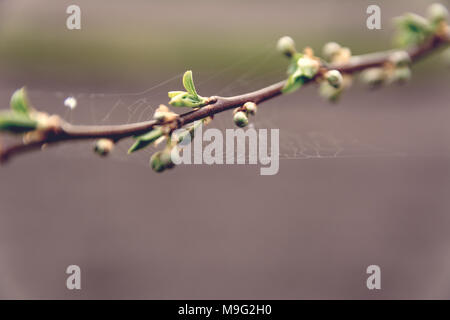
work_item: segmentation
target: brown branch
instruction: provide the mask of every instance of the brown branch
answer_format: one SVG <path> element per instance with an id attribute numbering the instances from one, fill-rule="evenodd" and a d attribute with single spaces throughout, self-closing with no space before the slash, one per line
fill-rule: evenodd
<path id="1" fill-rule="evenodd" d="M 148 132 L 156 125 L 163 124 L 151 119 L 150 121 L 122 125 L 100 126 L 93 126 L 73 125 L 62 120 L 60 126 L 46 133 L 45 138 L 38 141 L 10 146 L 0 150 L 0 161 L 2 162 L 17 154 L 40 148 L 46 145 L 71 140 L 82 140 L 89 139 L 108 138 L 116 142 L 124 138 L 142 134 Z M 178 118 L 174 124 L 174 127 L 179 128 L 185 125 L 212 115 L 234 108 L 241 106 L 246 102 L 250 101 L 257 104 L 281 95 L 286 81 L 282 81 L 259 90 L 244 94 L 231 97 L 226 97 L 214 96 L 210 98 L 211 103 L 199 109 L 182 114 Z M 337 64 L 323 65 L 321 71 L 324 72 L 332 69 L 336 69 L 343 73 L 350 74 L 370 68 L 383 66 L 388 60 L 394 50 L 387 51 L 352 57 L 349 62 L 342 64 Z M 408 52 L 411 58 L 412 62 L 416 61 L 450 42 L 450 31 L 445 34 L 440 36 L 436 35 L 431 39 L 425 43 L 417 47 L 411 48 Z"/>

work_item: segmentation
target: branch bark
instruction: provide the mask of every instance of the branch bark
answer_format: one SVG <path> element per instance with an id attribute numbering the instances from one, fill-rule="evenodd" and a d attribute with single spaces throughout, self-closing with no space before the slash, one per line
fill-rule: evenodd
<path id="1" fill-rule="evenodd" d="M 42 140 L 14 145 L 3 148 L 0 147 L 0 161 L 3 162 L 9 159 L 13 156 L 24 152 L 41 148 L 44 146 L 70 140 L 80 140 L 106 138 L 110 139 L 116 142 L 127 137 L 143 134 L 149 131 L 156 125 L 164 124 L 154 120 L 122 125 L 100 126 L 95 126 L 73 125 L 62 120 L 60 126 L 47 132 L 45 136 Z M 180 115 L 173 126 L 180 128 L 185 125 L 204 118 L 210 116 L 241 106 L 246 102 L 250 101 L 257 104 L 276 97 L 282 94 L 282 89 L 287 81 L 282 81 L 267 87 L 248 93 L 231 97 L 226 97 L 214 96 L 210 98 L 211 103 L 199 109 L 188 112 Z M 387 62 L 389 57 L 394 50 L 380 52 L 352 57 L 349 62 L 342 64 L 331 64 L 322 66 L 322 72 L 329 70 L 336 69 L 345 74 L 350 74 L 364 70 L 369 68 L 382 66 Z M 450 43 L 450 32 L 444 35 L 436 35 L 431 39 L 420 46 L 407 50 L 413 63 L 441 47 Z"/>

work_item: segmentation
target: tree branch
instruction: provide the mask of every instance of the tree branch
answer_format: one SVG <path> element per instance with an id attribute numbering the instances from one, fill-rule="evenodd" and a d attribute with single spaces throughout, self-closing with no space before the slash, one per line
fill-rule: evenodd
<path id="1" fill-rule="evenodd" d="M 143 134 L 149 131 L 156 125 L 169 124 L 160 122 L 153 120 L 148 121 L 122 125 L 96 126 L 73 125 L 62 120 L 60 126 L 47 131 L 43 139 L 36 141 L 14 145 L 3 148 L 0 147 L 0 161 L 3 162 L 15 155 L 31 150 L 35 150 L 47 145 L 70 140 L 80 140 L 106 138 L 110 139 L 116 142 L 124 138 Z M 242 106 L 245 102 L 253 102 L 257 104 L 281 95 L 286 81 L 282 81 L 259 90 L 244 94 L 231 97 L 224 97 L 216 96 L 210 97 L 210 104 L 195 110 L 180 115 L 176 120 L 171 122 L 173 128 L 180 128 L 185 125 L 212 115 L 234 108 Z M 347 63 L 339 64 L 322 64 L 320 72 L 316 77 L 325 73 L 326 71 L 334 69 L 346 74 L 350 74 L 374 67 L 379 67 L 384 65 L 387 61 L 394 50 L 387 51 L 352 57 Z M 435 35 L 427 42 L 417 47 L 407 50 L 413 63 L 416 61 L 450 42 L 450 31 L 443 35 Z M 313 78 L 307 82 L 312 82 Z"/>

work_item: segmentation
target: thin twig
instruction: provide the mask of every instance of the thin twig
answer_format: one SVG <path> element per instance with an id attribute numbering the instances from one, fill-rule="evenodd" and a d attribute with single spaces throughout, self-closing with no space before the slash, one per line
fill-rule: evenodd
<path id="1" fill-rule="evenodd" d="M 73 125 L 62 120 L 59 128 L 54 128 L 48 132 L 42 140 L 5 147 L 0 151 L 0 162 L 10 159 L 14 155 L 22 153 L 30 150 L 35 150 L 47 145 L 70 140 L 78 140 L 107 138 L 116 142 L 124 138 L 139 135 L 148 132 L 156 125 L 166 124 L 153 120 L 148 121 L 122 125 L 98 126 Z M 214 96 L 210 98 L 211 103 L 199 109 L 182 114 L 178 118 L 175 123 L 172 123 L 172 127 L 179 128 L 185 125 L 212 115 L 234 108 L 241 106 L 246 102 L 250 101 L 258 104 L 265 101 L 281 95 L 286 81 L 282 81 L 267 87 L 248 93 L 231 97 L 226 97 Z M 350 74 L 370 68 L 383 66 L 388 60 L 393 51 L 378 52 L 370 54 L 352 57 L 349 62 L 342 64 L 322 65 L 322 73 L 328 70 L 336 69 L 345 74 Z M 450 32 L 443 36 L 435 35 L 432 39 L 417 47 L 407 50 L 413 63 L 416 61 L 450 42 Z"/>

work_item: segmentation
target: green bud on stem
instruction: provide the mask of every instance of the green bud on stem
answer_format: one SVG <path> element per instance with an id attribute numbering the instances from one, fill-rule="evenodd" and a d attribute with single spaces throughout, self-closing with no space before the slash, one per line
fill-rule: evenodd
<path id="1" fill-rule="evenodd" d="M 251 102 L 246 102 L 243 106 L 243 107 L 247 113 L 251 115 L 255 115 L 257 111 L 257 105 L 255 103 Z"/>
<path id="2" fill-rule="evenodd" d="M 439 3 L 435 3 L 431 5 L 430 5 L 427 10 L 427 17 L 432 24 L 436 25 L 444 21 L 448 18 L 449 14 L 447 8 L 443 5 Z"/>
<path id="3" fill-rule="evenodd" d="M 319 69 L 319 64 L 317 61 L 307 57 L 301 57 L 297 62 L 298 69 L 302 75 L 310 79 L 314 77 L 318 71 Z"/>
<path id="4" fill-rule="evenodd" d="M 295 44 L 294 40 L 290 37 L 288 36 L 284 36 L 278 40 L 277 46 L 277 50 L 283 54 L 289 57 L 293 56 L 296 52 L 297 52 L 295 48 Z"/>
<path id="5" fill-rule="evenodd" d="M 158 151 L 151 156 L 150 161 L 150 165 L 152 169 L 156 172 L 161 172 L 165 169 L 163 164 L 160 159 L 162 151 Z"/>
<path id="6" fill-rule="evenodd" d="M 327 81 L 323 81 L 322 83 L 321 81 L 319 88 L 319 92 L 320 96 L 331 102 L 336 102 L 339 100 L 340 96 L 343 91 L 343 87 L 337 88 L 333 86 Z"/>
<path id="7" fill-rule="evenodd" d="M 242 111 L 237 111 L 239 112 L 236 112 L 233 118 L 234 123 L 239 127 L 244 127 L 248 125 L 248 118 L 246 114 Z"/>
<path id="8" fill-rule="evenodd" d="M 94 146 L 94 152 L 95 152 L 101 156 L 105 156 L 109 154 L 113 149 L 114 147 L 114 142 L 110 139 L 103 138 L 98 140 L 97 140 Z"/>
<path id="9" fill-rule="evenodd" d="M 330 70 L 325 73 L 325 78 L 331 86 L 338 89 L 339 88 L 343 85 L 343 78 L 341 73 L 337 70 Z"/>
<path id="10" fill-rule="evenodd" d="M 389 56 L 389 60 L 394 66 L 399 67 L 405 67 L 410 65 L 411 63 L 411 59 L 409 55 L 406 51 L 396 51 Z"/>

